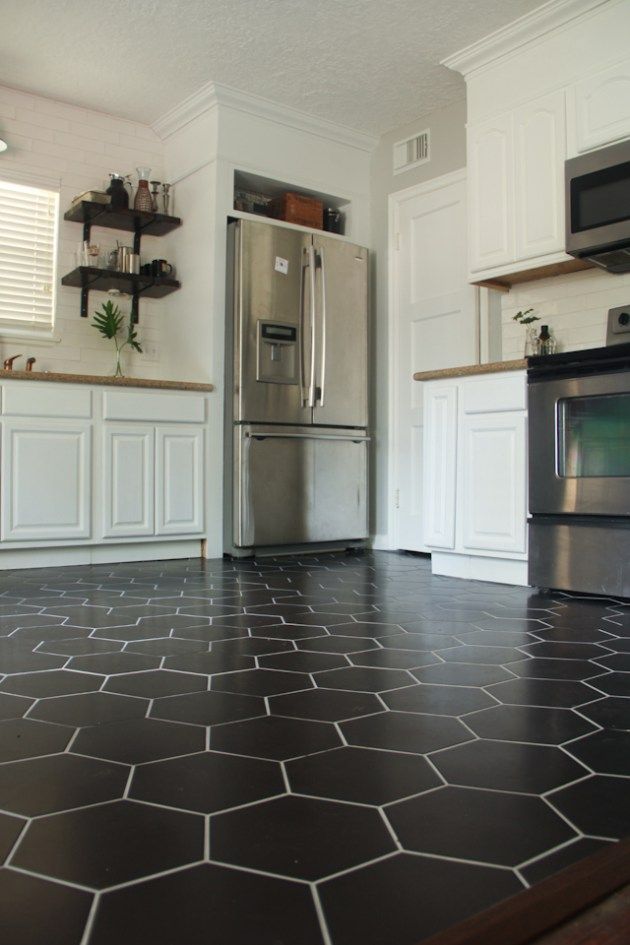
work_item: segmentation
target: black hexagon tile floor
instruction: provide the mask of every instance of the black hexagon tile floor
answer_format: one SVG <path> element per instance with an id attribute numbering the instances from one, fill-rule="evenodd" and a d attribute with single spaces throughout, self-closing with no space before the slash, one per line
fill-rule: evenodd
<path id="1" fill-rule="evenodd" d="M 630 833 L 630 622 L 625 604 L 431 576 L 426 559 L 383 552 L 361 556 L 321 555 L 242 561 L 173 561 L 0 572 L 0 928 L 11 945 L 206 944 L 210 913 L 216 938 L 229 945 L 413 945 Z"/>

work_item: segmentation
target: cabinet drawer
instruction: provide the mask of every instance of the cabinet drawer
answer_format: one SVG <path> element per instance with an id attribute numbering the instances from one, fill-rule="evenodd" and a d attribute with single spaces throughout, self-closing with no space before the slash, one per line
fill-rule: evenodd
<path id="1" fill-rule="evenodd" d="M 486 376 L 479 380 L 464 384 L 462 392 L 463 410 L 465 414 L 526 410 L 526 377 L 524 373 L 499 376 L 494 378 Z"/>
<path id="2" fill-rule="evenodd" d="M 88 388 L 59 385 L 52 383 L 15 381 L 4 385 L 3 398 L 3 414 L 8 415 L 26 417 L 74 418 L 87 419 L 92 416 L 92 391 Z"/>
<path id="3" fill-rule="evenodd" d="M 105 420 L 160 421 L 172 423 L 202 423 L 205 419 L 205 399 L 201 396 L 194 396 L 183 394 L 156 392 L 151 393 L 127 391 L 108 391 L 103 394 L 103 416 Z"/>

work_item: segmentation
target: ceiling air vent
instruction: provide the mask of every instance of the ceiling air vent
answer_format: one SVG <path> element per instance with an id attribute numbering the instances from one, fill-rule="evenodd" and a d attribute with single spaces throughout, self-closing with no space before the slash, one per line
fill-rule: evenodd
<path id="1" fill-rule="evenodd" d="M 393 147 L 393 169 L 395 174 L 401 173 L 430 161 L 430 144 L 429 131 L 428 129 L 411 137 L 395 143 Z"/>

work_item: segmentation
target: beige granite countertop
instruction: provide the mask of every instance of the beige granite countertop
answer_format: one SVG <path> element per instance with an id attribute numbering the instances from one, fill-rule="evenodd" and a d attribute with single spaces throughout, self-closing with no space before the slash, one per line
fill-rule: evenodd
<path id="1" fill-rule="evenodd" d="M 512 360 L 442 369 L 433 371 L 417 372 L 413 375 L 414 380 L 419 381 L 427 381 L 504 372 L 520 370 L 525 370 L 528 362 L 524 359 L 518 359 Z"/>
<path id="2" fill-rule="evenodd" d="M 214 390 L 213 384 L 184 381 L 174 381 L 129 377 L 122 377 L 31 371 L 0 370 L 0 381 L 9 380 L 23 380 L 39 382 L 71 383 L 121 387 L 131 387 L 168 390 L 177 390 L 203 392 L 210 392 Z"/>

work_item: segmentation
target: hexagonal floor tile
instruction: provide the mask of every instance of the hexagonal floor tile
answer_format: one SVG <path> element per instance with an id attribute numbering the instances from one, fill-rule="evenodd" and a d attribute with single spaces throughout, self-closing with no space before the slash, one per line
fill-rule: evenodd
<path id="1" fill-rule="evenodd" d="M 316 638 L 297 641 L 296 646 L 299 651 L 347 654 L 380 649 L 380 645 L 375 639 L 371 638 L 340 636 L 327 636 L 329 637 Z"/>
<path id="2" fill-rule="evenodd" d="M 271 801 L 216 816 L 210 822 L 211 857 L 222 862 L 307 880 L 314 880 L 386 854 L 395 849 L 394 843 L 378 812 L 365 808 L 315 799 L 292 796 L 286 796 Z"/>
<path id="3" fill-rule="evenodd" d="M 450 784 L 535 794 L 542 794 L 565 783 L 574 781 L 588 773 L 584 767 L 575 762 L 558 748 L 545 746 L 520 744 L 505 742 L 478 740 L 435 755 L 432 760 L 442 775 Z"/>
<path id="4" fill-rule="evenodd" d="M 472 663 L 504 665 L 523 660 L 523 654 L 514 648 L 498 646 L 465 645 L 438 649 L 439 654 L 445 661 L 450 662 Z"/>
<path id="5" fill-rule="evenodd" d="M 455 645 L 457 641 L 452 637 L 444 635 L 412 632 L 406 632 L 384 637 L 379 637 L 379 641 L 383 647 L 388 648 L 414 650 L 418 650 L 424 652 L 430 652 L 435 651 Z"/>
<path id="6" fill-rule="evenodd" d="M 274 625 L 278 623 L 278 617 L 259 614 L 239 614 L 228 617 L 212 618 L 212 626 L 217 627 L 241 628 L 246 630 L 256 628 Z"/>
<path id="7" fill-rule="evenodd" d="M 7 762 L 60 752 L 64 750 L 74 733 L 66 727 L 20 718 L 7 720 L 0 722 L 0 762 Z"/>
<path id="8" fill-rule="evenodd" d="M 115 675 L 159 668 L 161 658 L 126 652 L 119 652 L 87 655 L 73 657 L 68 664 L 69 668 L 99 675 Z"/>
<path id="9" fill-rule="evenodd" d="M 205 813 L 210 813 L 285 793 L 285 787 L 280 766 L 273 762 L 239 757 L 211 751 L 199 754 L 137 766 L 130 793 L 131 797 L 157 804 Z"/>
<path id="10" fill-rule="evenodd" d="M 56 642 L 62 643 L 62 641 L 74 638 L 88 638 L 90 633 L 89 629 L 77 627 L 70 625 L 63 625 L 53 624 L 18 629 L 13 633 L 9 639 L 23 644 L 27 644 L 33 647 L 45 643 L 52 645 Z"/>
<path id="11" fill-rule="evenodd" d="M 521 873 L 530 884 L 536 883 L 564 869 L 572 864 L 589 856 L 605 847 L 610 845 L 610 841 L 597 840 L 590 838 L 579 839 L 557 851 L 539 858 L 528 866 L 521 868 Z"/>
<path id="12" fill-rule="evenodd" d="M 322 751 L 339 746 L 342 741 L 331 723 L 276 716 L 264 716 L 246 721 L 214 726 L 210 734 L 210 747 L 218 751 L 229 752 L 239 755 L 248 755 L 280 761 Z"/>
<path id="13" fill-rule="evenodd" d="M 514 662 L 509 664 L 510 670 L 520 677 L 527 677 L 543 679 L 566 680 L 580 680 L 595 676 L 600 672 L 601 668 L 585 660 L 572 659 L 544 658 L 535 657 L 527 659 L 521 662 Z"/>
<path id="14" fill-rule="evenodd" d="M 605 694 L 623 697 L 627 698 L 630 697 L 630 673 L 622 673 L 616 672 L 607 675 L 589 679 L 589 685 L 598 692 Z"/>
<path id="15" fill-rule="evenodd" d="M 536 658 L 569 659 L 585 660 L 594 659 L 605 656 L 610 650 L 598 644 L 540 641 L 532 643 L 522 647 L 523 651 Z"/>
<path id="16" fill-rule="evenodd" d="M 255 660 L 253 656 L 242 656 L 222 651 L 166 657 L 164 663 L 164 669 L 187 673 L 195 673 L 206 675 L 250 669 L 255 668 Z"/>
<path id="17" fill-rule="evenodd" d="M 186 945 L 208 945 L 208 915 L 212 916 L 213 935 L 226 945 L 295 943 L 301 945 L 321 945 L 322 941 L 318 919 L 310 890 L 306 885 L 209 864 L 205 864 L 134 885 L 103 895 L 97 911 L 89 945 L 109 945 L 126 940 L 133 943 L 149 942 L 153 945 L 171 945 L 185 941 Z M 234 908 L 235 903 L 245 904 L 245 908 Z"/>
<path id="18" fill-rule="evenodd" d="M 532 642 L 533 637 L 526 632 L 517 630 L 484 628 L 480 629 L 457 631 L 457 639 L 462 643 L 468 645 L 494 646 L 509 647 L 520 647 Z"/>
<path id="19" fill-rule="evenodd" d="M 88 674 L 65 670 L 59 671 L 53 670 L 44 672 L 26 673 L 6 678 L 0 686 L 3 691 L 24 696 L 38 698 L 71 694 L 98 690 L 101 684 L 100 680 Z"/>
<path id="20" fill-rule="evenodd" d="M 597 693 L 583 682 L 524 678 L 519 678 L 496 684 L 488 687 L 487 691 L 503 704 L 528 705 L 542 707 L 573 708 L 597 698 Z"/>
<path id="21" fill-rule="evenodd" d="M 441 662 L 436 665 L 430 665 L 413 671 L 412 675 L 420 682 L 446 685 L 469 686 L 483 687 L 498 682 L 514 678 L 513 674 L 501 666 L 491 665 L 446 662 Z"/>
<path id="22" fill-rule="evenodd" d="M 134 764 L 201 751 L 205 748 L 205 731 L 198 727 L 142 718 L 104 724 L 82 729 L 78 734 L 72 746 L 77 753 L 129 764 Z"/>
<path id="23" fill-rule="evenodd" d="M 598 725 L 607 728 L 622 730 L 630 730 L 630 700 L 622 697 L 605 697 L 580 708 L 580 713 Z"/>
<path id="24" fill-rule="evenodd" d="M 289 672 L 267 669 L 254 669 L 241 672 L 227 673 L 213 676 L 211 682 L 211 689 L 226 692 L 244 694 L 255 696 L 270 696 L 282 693 L 294 692 L 308 689 L 313 687 L 313 683 L 309 676 L 304 673 Z"/>
<path id="25" fill-rule="evenodd" d="M 30 824 L 20 842 L 12 861 L 15 866 L 54 878 L 97 888 L 105 888 L 203 859 L 204 841 L 204 823 L 200 816 L 165 809 L 125 800 L 121 800 L 97 806 L 39 818 Z"/>
<path id="26" fill-rule="evenodd" d="M 345 669 L 333 670 L 316 674 L 314 678 L 318 687 L 323 688 L 369 692 L 383 692 L 416 685 L 416 681 L 404 670 L 387 669 L 368 667 L 350 667 Z"/>
<path id="27" fill-rule="evenodd" d="M 80 636 L 57 641 L 45 641 L 38 645 L 37 652 L 69 657 L 105 653 L 117 653 L 122 649 L 123 643 L 114 641 L 100 640 L 89 637 L 80 637 Z"/>
<path id="28" fill-rule="evenodd" d="M 467 687 L 425 684 L 417 684 L 412 688 L 406 689 L 395 692 L 384 693 L 382 697 L 387 706 L 395 710 L 406 712 L 428 713 L 438 715 L 457 716 L 495 705 L 496 701 L 480 689 Z"/>
<path id="29" fill-rule="evenodd" d="M 408 850 L 497 865 L 514 866 L 570 840 L 576 833 L 540 799 L 495 791 L 474 790 L 447 786 L 431 793 L 389 806 L 385 812 L 403 847 Z"/>
<path id="30" fill-rule="evenodd" d="M 34 704 L 34 700 L 18 696 L 0 693 L 0 720 L 19 718 L 23 717 L 30 707 Z"/>
<path id="31" fill-rule="evenodd" d="M 382 711 L 382 705 L 374 694 L 315 689 L 273 697 L 269 701 L 271 713 L 275 715 L 331 722 L 336 722 Z"/>
<path id="32" fill-rule="evenodd" d="M 22 819 L 2 813 L 0 816 L 0 865 L 3 864 L 12 849 L 24 826 L 27 822 Z"/>
<path id="33" fill-rule="evenodd" d="M 625 778 L 602 775 L 595 775 L 585 780 L 555 792 L 549 796 L 549 801 L 583 833 L 614 839 L 621 839 L 630 833 L 630 806 L 628 802 L 629 781 Z"/>
<path id="34" fill-rule="evenodd" d="M 211 645 L 211 653 L 215 655 L 229 655 L 245 657 L 251 657 L 291 651 L 295 651 L 295 646 L 292 641 L 258 638 L 248 637 L 214 642 Z"/>
<path id="35" fill-rule="evenodd" d="M 160 669 L 152 671 L 127 674 L 108 680 L 104 687 L 105 691 L 143 697 L 151 699 L 171 695 L 182 694 L 206 689 L 206 680 L 194 675 Z"/>
<path id="36" fill-rule="evenodd" d="M 528 706 L 499 705 L 473 714 L 466 718 L 466 725 L 482 738 L 553 745 L 558 745 L 586 734 L 594 729 L 581 716 L 567 709 L 543 708 Z"/>
<path id="37" fill-rule="evenodd" d="M 135 618 L 108 613 L 108 609 L 86 605 L 77 605 L 73 603 L 75 605 L 64 603 L 48 609 L 48 622 L 52 624 L 55 622 L 54 617 L 59 615 L 60 621 L 67 617 L 66 624 L 90 629 L 107 628 L 135 623 Z"/>
<path id="38" fill-rule="evenodd" d="M 335 945 L 382 945 L 386 943 L 417 943 L 523 889 L 521 884 L 510 870 L 458 863 L 410 854 L 399 854 L 323 883 L 319 886 L 320 897 L 330 934 Z"/>
<path id="39" fill-rule="evenodd" d="M 107 801 L 122 797 L 128 778 L 129 770 L 126 766 L 68 754 L 59 754 L 0 766 L 0 808 L 19 814 L 32 817 L 63 810 Z"/>
<path id="40" fill-rule="evenodd" d="M 286 767 L 292 792 L 319 797 L 366 804 L 381 805 L 431 789 L 441 783 L 434 770 L 425 759 L 417 756 L 355 747 L 342 747 L 289 762 Z"/>
<path id="41" fill-rule="evenodd" d="M 0 907 L 2 911 L 2 934 L 11 945 L 36 945 L 44 942 L 48 945 L 79 945 L 92 903 L 92 895 L 87 892 L 48 881 L 6 868 L 0 870 Z"/>
<path id="42" fill-rule="evenodd" d="M 597 665 L 610 670 L 621 672 L 630 672 L 630 653 L 613 653 L 606 656 L 597 657 L 596 660 Z"/>
<path id="43" fill-rule="evenodd" d="M 269 639 L 292 641 L 328 636 L 328 632 L 325 628 L 320 626 L 300 625 L 288 623 L 284 624 L 277 623 L 271 626 L 261 627 L 255 627 L 250 630 L 253 637 L 263 637 Z"/>
<path id="44" fill-rule="evenodd" d="M 95 692 L 41 700 L 29 713 L 29 718 L 78 727 L 87 726 L 133 718 L 144 718 L 150 705 L 148 700 L 108 694 L 103 692 Z"/>
<path id="45" fill-rule="evenodd" d="M 439 658 L 430 653 L 425 653 L 421 651 L 389 649 L 380 649 L 352 653 L 347 657 L 354 666 L 374 667 L 390 669 L 408 670 L 439 663 Z"/>
<path id="46" fill-rule="evenodd" d="M 349 743 L 355 745 L 421 754 L 462 743 L 472 738 L 469 732 L 457 719 L 451 718 L 389 711 L 359 719 L 343 722 L 341 726 L 343 734 Z"/>
<path id="47" fill-rule="evenodd" d="M 214 626 L 190 626 L 192 627 L 179 629 L 173 632 L 173 637 L 179 639 L 185 639 L 201 641 L 209 643 L 243 638 L 248 637 L 248 631 L 242 628 Z"/>
<path id="48" fill-rule="evenodd" d="M 266 714 L 263 698 L 242 694 L 204 691 L 180 696 L 167 697 L 155 700 L 150 713 L 151 717 L 204 726 L 250 718 Z"/>
<path id="49" fill-rule="evenodd" d="M 568 752 L 596 773 L 630 776 L 630 732 L 626 732 L 607 729 L 587 736 L 566 747 Z"/>
<path id="50" fill-rule="evenodd" d="M 178 639 L 166 636 L 158 638 L 128 643 L 125 648 L 125 653 L 130 653 L 164 657 L 197 653 L 208 652 L 209 646 L 208 642 L 201 641 Z"/>
<path id="51" fill-rule="evenodd" d="M 13 639 L 8 640 L 2 639 L 0 643 L 0 673 L 5 674 L 39 672 L 61 668 L 66 662 L 66 657 L 61 657 L 44 654 L 37 652 L 32 652 L 31 645 L 19 642 Z"/>
<path id="52" fill-rule="evenodd" d="M 344 656 L 326 653 L 312 653 L 301 651 L 293 651 L 285 653 L 276 654 L 260 657 L 258 663 L 261 668 L 307 673 L 313 673 L 348 667 L 348 661 Z"/>

